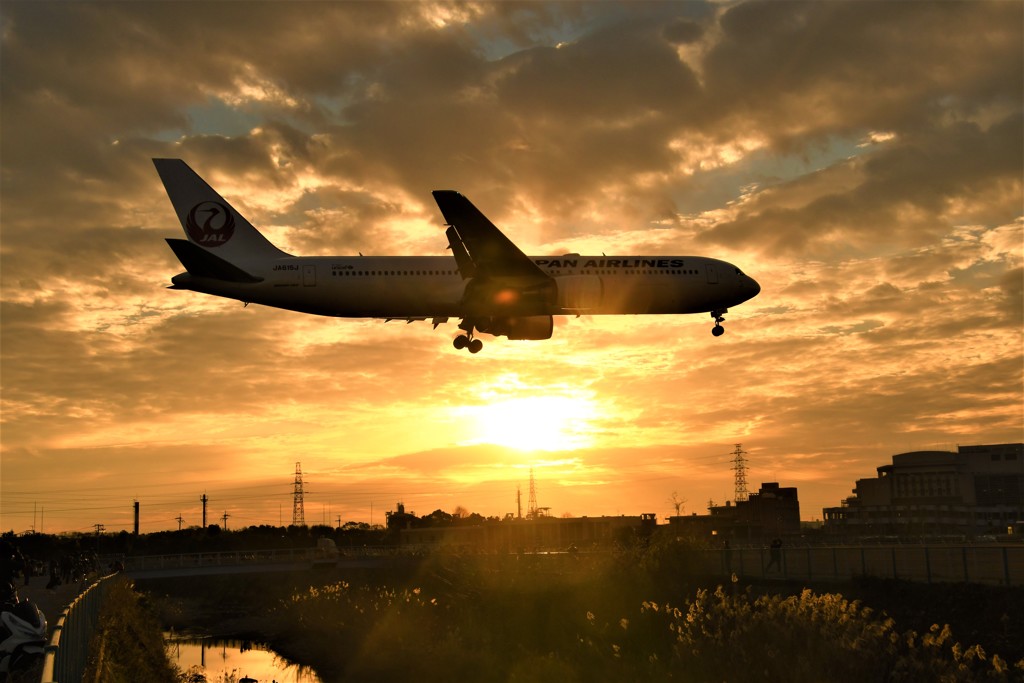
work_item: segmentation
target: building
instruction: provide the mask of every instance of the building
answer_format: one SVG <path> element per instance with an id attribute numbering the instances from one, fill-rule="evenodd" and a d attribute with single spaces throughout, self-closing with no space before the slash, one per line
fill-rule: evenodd
<path id="1" fill-rule="evenodd" d="M 776 482 L 762 483 L 758 492 L 750 495 L 746 501 L 729 501 L 723 506 L 711 506 L 707 515 L 674 516 L 669 518 L 669 524 L 678 536 L 707 540 L 714 539 L 750 541 L 759 541 L 784 536 L 800 534 L 800 514 L 797 488 L 793 487 L 782 487 Z"/>
<path id="2" fill-rule="evenodd" d="M 825 530 L 829 533 L 859 536 L 911 535 L 916 536 L 1003 534 L 1018 521 L 1024 519 L 1024 443 L 960 446 L 957 451 L 919 451 L 894 455 L 891 464 L 878 467 L 876 478 L 858 480 L 851 496 L 838 507 L 824 508 Z"/>

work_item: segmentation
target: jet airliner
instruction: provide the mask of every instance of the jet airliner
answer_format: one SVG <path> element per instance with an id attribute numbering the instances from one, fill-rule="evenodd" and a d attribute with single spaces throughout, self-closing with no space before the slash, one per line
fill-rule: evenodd
<path id="1" fill-rule="evenodd" d="M 539 257 L 527 256 L 461 193 L 439 189 L 432 194 L 444 218 L 450 256 L 294 256 L 278 249 L 181 159 L 154 159 L 154 164 L 187 238 L 166 240 L 186 271 L 171 278 L 171 287 L 306 313 L 334 317 L 433 322 L 434 327 L 457 317 L 461 332 L 453 341 L 455 348 L 477 353 L 483 345 L 477 333 L 518 340 L 543 340 L 552 337 L 554 315 L 688 314 L 709 312 L 714 321 L 712 333 L 720 337 L 726 310 L 755 297 L 761 289 L 756 281 L 731 264 L 714 258 L 690 256 L 588 256 L 576 254 Z"/>

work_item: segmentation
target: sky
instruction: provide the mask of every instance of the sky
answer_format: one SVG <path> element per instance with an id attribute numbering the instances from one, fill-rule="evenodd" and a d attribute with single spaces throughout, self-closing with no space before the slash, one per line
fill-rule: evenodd
<path id="1" fill-rule="evenodd" d="M 301 462 L 306 523 L 382 522 L 399 500 L 416 515 L 459 507 L 491 517 L 526 509 L 533 470 L 537 503 L 559 516 L 696 513 L 734 497 L 733 449 L 742 443 L 750 491 L 769 481 L 798 488 L 803 519 L 818 519 L 898 452 L 1024 440 L 1024 91 L 1024 5 L 1019 2 L 465 2 L 63 2 L 6 0 L 0 7 L 0 530 L 57 532 L 132 529 L 132 502 L 139 500 L 143 533 L 199 524 L 204 492 L 211 519 L 230 527 L 291 522 L 296 464 Z M 150 159 L 181 157 L 283 250 L 302 255 L 443 255 L 447 242 L 431 189 L 460 190 L 527 254 L 613 253 L 711 256 L 732 262 L 761 283 L 760 296 L 730 311 L 722 338 L 707 315 L 558 318 L 549 342 L 490 340 L 478 356 L 451 347 L 457 325 L 320 318 L 165 288 L 182 269 L 163 240 L 183 236 Z"/>

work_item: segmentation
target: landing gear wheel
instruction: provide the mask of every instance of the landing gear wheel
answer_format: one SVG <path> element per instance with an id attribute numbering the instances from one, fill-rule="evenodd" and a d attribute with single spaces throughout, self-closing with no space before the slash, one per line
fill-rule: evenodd
<path id="1" fill-rule="evenodd" d="M 471 343 L 468 337 L 464 335 L 461 335 L 456 337 L 453 341 L 454 348 L 458 349 L 462 349 L 467 347 Z"/>
<path id="2" fill-rule="evenodd" d="M 478 339 L 473 339 L 468 342 L 468 349 L 471 354 L 476 354 L 482 349 L 483 345 L 482 341 Z"/>
<path id="3" fill-rule="evenodd" d="M 722 335 L 725 331 L 721 324 L 724 320 L 724 314 L 727 313 L 727 309 L 718 309 L 710 311 L 710 315 L 715 320 L 715 325 L 712 330 L 713 336 L 718 337 Z"/>

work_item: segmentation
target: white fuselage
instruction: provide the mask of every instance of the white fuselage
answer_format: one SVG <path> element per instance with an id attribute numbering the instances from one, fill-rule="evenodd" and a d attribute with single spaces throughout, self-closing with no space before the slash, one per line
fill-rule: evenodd
<path id="1" fill-rule="evenodd" d="M 316 315 L 356 318 L 443 318 L 465 316 L 462 303 L 467 281 L 461 278 L 454 257 L 400 256 L 358 257 L 292 257 L 237 264 L 262 282 L 238 283 L 183 273 L 173 278 L 175 287 Z M 688 256 L 568 256 L 530 257 L 542 271 L 554 279 L 559 289 L 558 301 L 543 313 L 552 315 L 601 314 L 681 314 L 723 310 L 752 298 L 760 289 L 756 282 L 729 263 L 712 258 Z"/>

